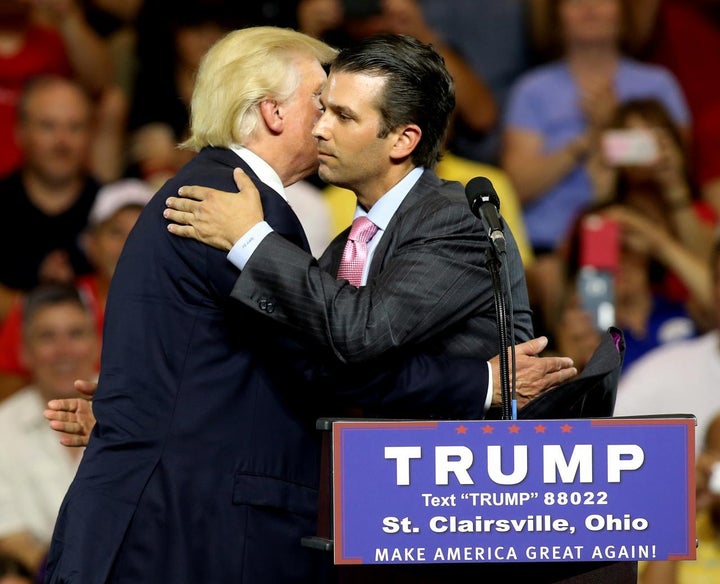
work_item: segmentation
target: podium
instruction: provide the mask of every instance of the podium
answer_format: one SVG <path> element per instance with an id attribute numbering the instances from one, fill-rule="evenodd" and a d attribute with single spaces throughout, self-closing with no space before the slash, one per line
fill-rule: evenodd
<path id="1" fill-rule="evenodd" d="M 416 584 L 447 584 L 465 581 L 487 582 L 489 578 L 532 578 L 533 584 L 637 584 L 637 561 L 612 561 L 563 561 L 438 563 L 428 564 L 334 565 L 335 581 L 341 584 L 369 583 L 374 584 L 402 584 L 406 582 Z M 611 418 L 614 408 L 616 391 L 625 351 L 624 341 L 621 331 L 612 327 L 604 335 L 591 360 L 578 377 L 538 397 L 518 412 L 518 420 L 558 420 L 574 418 Z M 343 420 L 324 418 L 317 421 L 317 427 L 322 433 L 322 448 L 318 528 L 316 535 L 303 539 L 303 545 L 332 553 L 334 548 L 333 485 L 333 424 Z"/>
<path id="2" fill-rule="evenodd" d="M 490 582 L 489 578 L 524 579 L 530 576 L 534 584 L 637 584 L 637 561 L 593 562 L 529 562 L 466 564 L 360 565 L 333 566 L 335 583 L 344 584 L 451 584 L 464 581 L 479 582 Z M 323 432 L 323 445 L 321 465 L 320 504 L 317 536 L 303 539 L 303 545 L 321 550 L 325 553 L 332 554 L 334 545 L 332 425 L 342 420 L 326 418 L 318 421 L 317 428 Z"/>

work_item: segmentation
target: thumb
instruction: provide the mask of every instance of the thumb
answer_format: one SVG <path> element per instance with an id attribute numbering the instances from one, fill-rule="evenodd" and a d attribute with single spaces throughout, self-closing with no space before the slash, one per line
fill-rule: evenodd
<path id="1" fill-rule="evenodd" d="M 79 379 L 74 381 L 74 388 L 80 393 L 87 397 L 84 399 L 92 398 L 97 388 L 97 382 L 86 380 Z"/>
<path id="2" fill-rule="evenodd" d="M 524 355 L 535 356 L 544 350 L 548 343 L 548 339 L 544 336 L 540 336 L 529 340 L 516 346 L 516 353 Z"/>
<path id="3" fill-rule="evenodd" d="M 233 177 L 239 192 L 242 191 L 243 187 L 247 178 L 245 172 L 241 168 L 237 167 L 233 169 Z"/>

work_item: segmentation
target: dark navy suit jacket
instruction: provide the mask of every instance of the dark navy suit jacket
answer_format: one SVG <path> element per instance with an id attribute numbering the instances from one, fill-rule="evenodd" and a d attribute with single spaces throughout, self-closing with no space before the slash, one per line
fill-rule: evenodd
<path id="1" fill-rule="evenodd" d="M 268 329 L 229 296 L 238 273 L 220 250 L 169 234 L 163 217 L 164 201 L 182 185 L 199 184 L 234 192 L 233 168 L 240 165 L 252 178 L 256 175 L 230 149 L 205 148 L 154 196 L 143 212 L 125 246 L 113 280 L 107 304 L 100 380 L 93 406 L 98 422 L 60 511 L 48 559 L 47 582 L 101 583 L 106 581 L 160 583 L 309 582 L 323 556 L 300 546 L 301 537 L 315 533 L 319 442 L 313 425 L 318 413 L 311 395 L 300 399 L 283 390 L 282 356 L 256 350 Z M 258 181 L 266 218 L 277 231 L 302 248 L 309 249 L 299 221 L 281 196 Z"/>

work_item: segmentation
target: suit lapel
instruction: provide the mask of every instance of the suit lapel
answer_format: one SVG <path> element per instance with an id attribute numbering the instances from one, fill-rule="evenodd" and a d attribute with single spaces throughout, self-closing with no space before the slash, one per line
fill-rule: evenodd
<path id="1" fill-rule="evenodd" d="M 368 282 L 380 273 L 382 269 L 385 257 L 393 253 L 396 247 L 397 234 L 400 230 L 398 224 L 405 212 L 424 198 L 433 194 L 442 184 L 439 178 L 431 171 L 425 170 L 419 179 L 408 193 L 391 219 L 377 247 L 374 252 L 368 274 Z"/>
<path id="2" fill-rule="evenodd" d="M 392 218 L 376 249 L 375 249 L 368 274 L 368 281 L 375 277 L 382 269 L 384 258 L 396 248 L 394 244 L 398 231 L 395 227 L 406 210 L 427 196 L 430 196 L 441 186 L 442 182 L 433 171 L 426 170 L 417 182 L 409 192 Z M 320 259 L 320 266 L 323 270 L 336 276 L 349 231 L 350 226 L 332 241 Z"/>

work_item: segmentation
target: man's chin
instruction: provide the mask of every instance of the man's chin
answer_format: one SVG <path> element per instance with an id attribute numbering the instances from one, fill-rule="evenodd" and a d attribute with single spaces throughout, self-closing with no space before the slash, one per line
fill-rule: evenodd
<path id="1" fill-rule="evenodd" d="M 330 172 L 328 168 L 324 164 L 320 163 L 318 168 L 317 173 L 320 179 L 324 182 L 328 184 L 334 184 L 333 179 L 332 172 Z"/>

